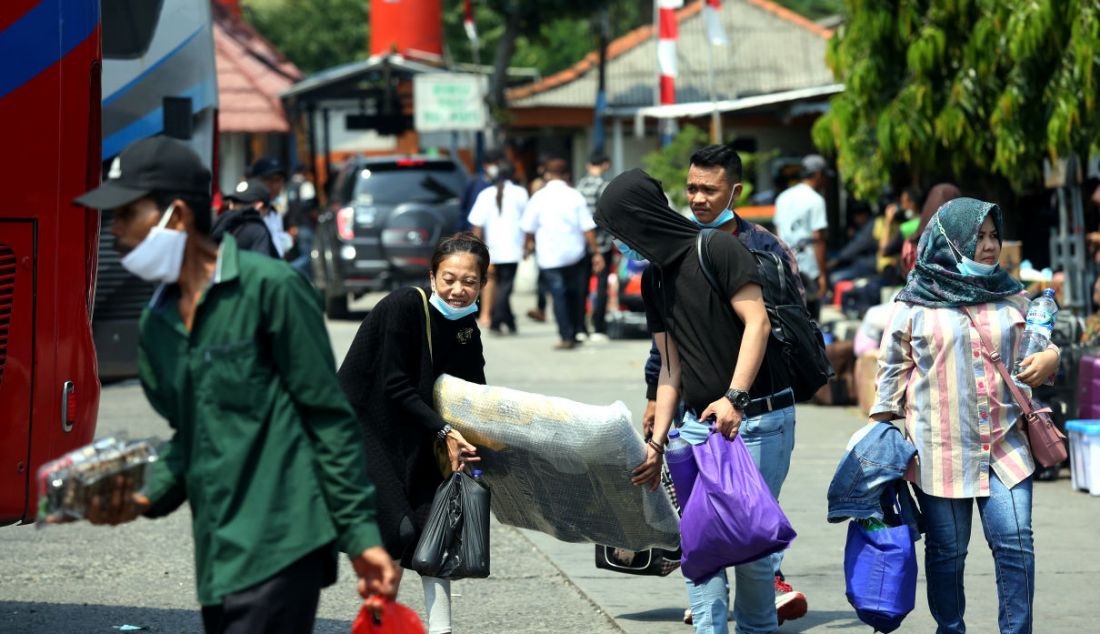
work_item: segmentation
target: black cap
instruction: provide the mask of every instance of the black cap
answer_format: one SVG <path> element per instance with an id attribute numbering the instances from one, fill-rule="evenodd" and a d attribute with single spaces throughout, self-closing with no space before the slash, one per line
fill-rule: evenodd
<path id="1" fill-rule="evenodd" d="M 194 150 L 183 142 L 169 137 L 156 136 L 139 140 L 127 146 L 111 164 L 107 178 L 99 187 L 75 199 L 75 203 L 82 206 L 99 209 L 113 209 L 126 205 L 155 191 L 176 194 L 193 194 L 210 195 L 211 174 Z"/>
<path id="2" fill-rule="evenodd" d="M 277 158 L 269 156 L 265 156 L 256 160 L 249 169 L 248 174 L 248 178 L 262 178 L 277 174 L 282 175 L 285 179 L 287 176 L 287 172 L 285 168 Z"/>
<path id="3" fill-rule="evenodd" d="M 242 203 L 249 204 L 259 201 L 266 203 L 270 202 L 270 191 L 266 185 L 258 178 L 252 178 L 238 184 L 233 192 L 229 193 L 224 196 L 225 199 Z"/>
<path id="4" fill-rule="evenodd" d="M 593 152 L 588 159 L 588 165 L 601 165 L 610 161 L 605 153 L 601 152 Z"/>

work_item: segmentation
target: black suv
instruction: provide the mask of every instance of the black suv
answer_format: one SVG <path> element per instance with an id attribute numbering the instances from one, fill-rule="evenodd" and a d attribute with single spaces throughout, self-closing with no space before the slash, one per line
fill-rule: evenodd
<path id="1" fill-rule="evenodd" d="M 467 173 L 461 164 L 450 158 L 418 156 L 389 156 L 385 157 L 354 157 L 344 164 L 335 177 L 327 209 L 320 217 L 313 254 L 314 281 L 324 293 L 326 314 L 333 319 L 347 315 L 349 296 L 357 297 L 367 292 L 392 289 L 411 282 L 423 283 L 428 273 L 432 253 L 440 240 L 462 227 L 460 200 L 467 183 Z"/>

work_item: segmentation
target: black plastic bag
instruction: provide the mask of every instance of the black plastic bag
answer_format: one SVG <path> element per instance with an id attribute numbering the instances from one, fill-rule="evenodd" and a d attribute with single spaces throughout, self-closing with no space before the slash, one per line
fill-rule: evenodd
<path id="1" fill-rule="evenodd" d="M 490 566 L 489 520 L 490 504 L 490 491 L 478 480 L 460 470 L 441 484 L 435 495 L 429 517 L 413 556 L 412 569 L 422 575 L 447 579 L 482 578 L 489 576 Z"/>

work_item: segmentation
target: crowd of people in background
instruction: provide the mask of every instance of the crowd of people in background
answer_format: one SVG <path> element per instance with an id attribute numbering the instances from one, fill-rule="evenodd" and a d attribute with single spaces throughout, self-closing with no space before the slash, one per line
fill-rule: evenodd
<path id="1" fill-rule="evenodd" d="M 774 232 L 737 215 L 744 174 L 740 156 L 729 144 L 700 147 L 686 166 L 687 210 L 672 209 L 667 187 L 638 169 L 608 180 L 608 157 L 594 153 L 574 188 L 566 159 L 545 159 L 529 190 L 517 182 L 514 165 L 500 153 L 487 153 L 480 174 L 464 192 L 463 220 L 473 232 L 458 232 L 435 247 L 426 282 L 392 291 L 369 312 L 337 373 L 321 310 L 308 281 L 318 199 L 316 189 L 300 170 L 291 177 L 276 158 L 258 159 L 211 217 L 210 174 L 186 144 L 153 137 L 122 151 L 119 174 L 77 202 L 115 211 L 111 228 L 128 271 L 161 284 L 142 317 L 141 380 L 151 402 L 176 431 L 141 491 L 117 495 L 88 516 L 96 524 L 167 515 L 189 499 L 193 509 L 198 591 L 207 632 L 311 630 L 321 588 L 335 581 L 335 551 L 348 553 L 368 609 L 393 596 L 425 526 L 442 475 L 480 460 L 479 451 L 432 408 L 432 386 L 443 373 L 485 384 L 481 327 L 497 336 L 519 332 L 511 298 L 520 262 L 533 254 L 539 272 L 538 297 L 550 296 L 561 351 L 604 335 L 618 261 L 639 265 L 645 324 L 654 341 L 646 364 L 645 459 L 628 475 L 636 486 L 658 487 L 671 430 L 694 446 L 715 435 L 742 439 L 768 490 L 778 500 L 791 463 L 795 440 L 795 383 L 777 351 L 757 252 L 783 267 L 815 317 L 826 319 L 824 303 L 839 308 L 827 320 L 863 317 L 853 337 L 830 332 L 828 355 L 838 376 L 820 390 L 818 402 L 851 401 L 861 354 L 877 354 L 877 397 L 868 409 L 873 424 L 901 418 L 919 459 L 905 477 L 915 485 L 927 523 L 926 568 L 929 604 L 942 632 L 964 632 L 961 575 L 976 501 L 997 566 L 1001 632 L 1030 632 L 1034 574 L 1030 492 L 1035 464 L 1002 380 L 988 375 L 970 331 L 1017 334 L 1027 308 L 1020 283 L 999 266 L 1004 220 L 997 205 L 964 197 L 954 184 L 938 184 L 927 194 L 912 186 L 877 207 L 851 204 L 845 245 L 830 257 L 826 188 L 832 173 L 822 156 L 805 156 L 797 180 L 775 198 Z M 701 633 L 727 633 L 730 607 L 740 634 L 764 634 L 807 613 L 807 598 L 785 578 L 779 552 L 734 567 L 734 600 L 726 569 L 686 581 L 689 622 Z M 430 632 L 451 633 L 450 581 L 422 576 Z M 1058 346 L 1022 359 L 1019 381 L 1036 388 L 1053 377 L 1061 360 Z M 944 346 L 913 346 L 931 327 Z M 974 405 L 961 411 L 929 404 L 936 399 Z M 934 382 L 949 366 L 958 374 L 947 387 Z M 541 303 L 529 316 L 546 319 Z"/>

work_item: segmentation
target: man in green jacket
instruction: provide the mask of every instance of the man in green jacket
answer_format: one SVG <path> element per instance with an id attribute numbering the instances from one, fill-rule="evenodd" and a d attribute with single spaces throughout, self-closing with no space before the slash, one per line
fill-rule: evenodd
<path id="1" fill-rule="evenodd" d="M 198 596 L 207 633 L 312 632 L 320 589 L 336 581 L 336 549 L 347 553 L 359 578 L 359 590 L 372 606 L 395 593 L 396 568 L 383 548 L 375 520 L 374 489 L 368 478 L 358 423 L 337 381 L 333 355 L 317 295 L 303 278 L 283 262 L 239 249 L 233 237 L 226 235 L 220 246 L 210 239 L 210 173 L 186 144 L 159 136 L 138 141 L 121 152 L 104 184 L 76 200 L 84 206 L 113 210 L 112 230 L 126 270 L 160 285 L 140 318 L 139 373 L 148 400 L 175 432 L 149 470 L 142 492 L 121 491 L 88 516 L 95 523 L 118 524 L 142 514 L 152 518 L 169 514 L 187 500 L 191 506 Z"/>

